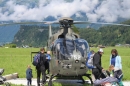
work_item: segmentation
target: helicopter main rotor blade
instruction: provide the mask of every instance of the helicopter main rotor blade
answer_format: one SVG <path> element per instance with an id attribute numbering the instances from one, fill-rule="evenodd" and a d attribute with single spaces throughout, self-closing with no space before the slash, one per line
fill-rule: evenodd
<path id="1" fill-rule="evenodd" d="M 49 24 L 47 25 L 54 24 L 59 24 L 59 22 L 57 21 L 53 21 L 55 22 L 46 22 L 43 24 Z"/>
<path id="2" fill-rule="evenodd" d="M 17 25 L 17 24 L 21 25 L 30 24 L 49 24 L 47 25 L 54 24 L 61 24 L 57 21 L 42 21 L 40 22 L 14 22 L 8 23 L 4 22 L 6 23 L 1 23 L 0 26 L 13 25 Z M 99 24 L 112 25 L 125 26 L 130 26 L 130 25 L 126 24 L 110 23 L 108 23 L 96 22 L 82 21 L 74 21 L 73 24 Z"/>
<path id="3" fill-rule="evenodd" d="M 28 24 L 43 24 L 47 22 L 45 21 L 41 21 L 43 22 L 17 22 L 5 23 L 1 23 L 0 26 L 13 25 L 17 25 L 18 24 L 22 25 L 25 24 L 23 25 Z"/>
<path id="4" fill-rule="evenodd" d="M 107 23 L 95 22 L 90 22 L 80 21 L 76 21 L 72 24 L 101 24 L 112 25 L 125 26 L 130 26 L 130 25 L 126 24 L 122 24 L 112 23 Z"/>

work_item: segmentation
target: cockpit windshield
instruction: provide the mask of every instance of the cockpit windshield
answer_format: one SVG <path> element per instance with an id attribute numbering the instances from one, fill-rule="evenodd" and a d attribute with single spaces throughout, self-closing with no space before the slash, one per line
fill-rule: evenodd
<path id="1" fill-rule="evenodd" d="M 72 54 L 73 56 L 73 51 L 75 50 L 79 52 L 80 52 L 80 53 L 82 56 L 83 57 L 87 56 L 87 52 L 89 51 L 89 47 L 87 41 L 83 40 L 85 39 L 80 39 L 72 40 L 60 38 L 61 39 L 58 39 L 56 40 L 54 45 L 55 49 L 56 50 L 58 55 L 58 59 L 60 59 L 64 57 L 64 59 L 72 58 L 71 57 Z"/>

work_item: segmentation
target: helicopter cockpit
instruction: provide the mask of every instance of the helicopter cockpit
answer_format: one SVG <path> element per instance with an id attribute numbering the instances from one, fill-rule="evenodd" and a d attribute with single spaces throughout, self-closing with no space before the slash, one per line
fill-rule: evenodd
<path id="1" fill-rule="evenodd" d="M 77 39 L 73 40 L 61 38 L 60 38 L 56 40 L 55 40 L 52 51 L 54 55 L 55 53 L 55 57 L 57 57 L 57 59 L 64 60 L 69 60 L 72 56 L 74 51 L 79 52 L 81 57 L 86 58 L 87 54 L 89 51 L 89 46 L 86 40 L 82 39 Z"/>

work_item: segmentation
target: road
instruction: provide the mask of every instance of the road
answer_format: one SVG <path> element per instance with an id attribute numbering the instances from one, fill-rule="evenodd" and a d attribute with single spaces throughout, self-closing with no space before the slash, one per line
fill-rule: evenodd
<path id="1" fill-rule="evenodd" d="M 53 80 L 53 82 L 65 83 L 64 84 L 66 83 L 69 84 L 73 85 L 72 84 L 76 86 L 81 86 L 83 84 L 77 83 L 82 81 L 78 80 L 69 80 L 57 79 L 58 80 Z M 27 80 L 24 78 L 20 78 L 16 79 L 9 80 L 6 82 L 9 82 L 13 84 L 22 85 L 20 84 L 25 85 L 27 84 Z M 130 86 L 130 81 L 123 81 L 124 85 L 125 86 Z M 35 86 L 37 85 L 36 80 L 37 79 L 32 79 L 32 85 L 36 85 Z M 90 82 L 86 80 L 86 82 L 90 83 Z"/>

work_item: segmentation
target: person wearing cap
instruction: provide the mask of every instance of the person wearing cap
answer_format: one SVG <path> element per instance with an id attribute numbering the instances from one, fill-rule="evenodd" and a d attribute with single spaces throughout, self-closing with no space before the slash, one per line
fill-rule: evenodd
<path id="1" fill-rule="evenodd" d="M 94 68 L 92 70 L 93 75 L 94 73 L 95 79 L 105 78 L 104 74 L 102 73 L 104 70 L 101 64 L 101 58 L 103 53 L 103 49 L 100 48 L 97 53 L 94 54 L 93 58 L 93 62 Z"/>

